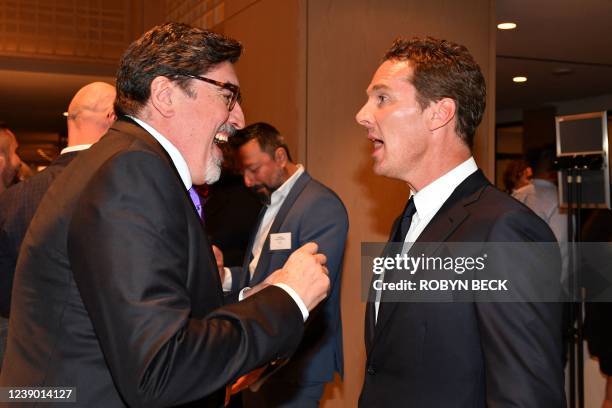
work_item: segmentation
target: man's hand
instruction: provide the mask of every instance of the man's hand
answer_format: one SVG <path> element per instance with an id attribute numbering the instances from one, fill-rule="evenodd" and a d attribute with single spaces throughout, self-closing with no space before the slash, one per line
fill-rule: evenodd
<path id="1" fill-rule="evenodd" d="M 292 253 L 282 269 L 277 270 L 266 279 L 262 284 L 272 285 L 280 283 L 290 286 L 300 297 L 310 312 L 313 309 L 327 296 L 330 289 L 330 282 L 327 268 L 325 267 L 326 259 L 325 255 L 317 253 L 318 247 L 316 243 L 311 242 L 304 245 Z"/>
<path id="2" fill-rule="evenodd" d="M 214 245 L 212 245 L 213 252 L 215 257 L 220 277 L 222 283 L 224 282 L 225 274 L 224 263 L 223 254 L 221 250 L 217 247 Z"/>

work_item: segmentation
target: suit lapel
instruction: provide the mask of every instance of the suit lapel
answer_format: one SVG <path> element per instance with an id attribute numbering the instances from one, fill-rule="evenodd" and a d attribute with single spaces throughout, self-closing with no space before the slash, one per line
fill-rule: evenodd
<path id="1" fill-rule="evenodd" d="M 427 253 L 433 255 L 441 245 L 450 238 L 453 233 L 461 224 L 467 220 L 470 214 L 466 207 L 479 199 L 485 187 L 490 184 L 480 169 L 479 169 L 464 180 L 453 192 L 420 235 L 416 242 L 425 243 L 431 243 L 434 245 L 429 247 Z M 398 306 L 398 302 L 380 302 L 378 317 L 374 332 L 374 337 L 370 345 L 370 348 L 375 345 L 383 332 L 385 327 L 391 319 L 392 315 Z M 396 220 L 390 236 L 393 237 L 400 224 Z M 371 307 L 374 308 L 373 301 Z"/>
<path id="2" fill-rule="evenodd" d="M 242 268 L 243 273 L 241 279 L 239 287 L 240 289 L 245 287 L 251 285 L 251 281 L 249 267 L 253 257 L 252 254 L 253 247 L 259 228 L 264 216 L 267 209 L 267 206 L 264 205 L 260 210 L 257 221 L 255 227 L 251 233 L 246 251 L 244 257 Z"/>
<path id="3" fill-rule="evenodd" d="M 366 306 L 365 329 L 365 338 L 366 350 L 369 350 L 372 345 L 373 344 L 376 330 L 376 312 L 375 305 L 376 293 L 373 289 L 373 283 L 377 276 L 373 275 L 370 284 L 368 292 L 368 300 Z M 393 237 L 395 237 L 398 228 L 400 228 L 401 215 L 396 218 L 392 225 L 391 232 L 388 239 L 388 243 L 393 242 Z M 388 246 L 382 252 L 381 256 L 387 256 L 389 251 Z"/>
<path id="4" fill-rule="evenodd" d="M 264 242 L 259 260 L 252 278 L 250 284 L 255 285 L 264 280 L 268 275 L 268 270 L 271 256 L 271 252 L 269 249 L 270 235 L 273 234 L 278 233 L 293 205 L 306 186 L 311 180 L 311 178 L 305 170 L 304 173 L 298 178 L 285 199 L 275 218 L 268 234 Z M 291 248 L 292 251 L 298 248 Z"/>

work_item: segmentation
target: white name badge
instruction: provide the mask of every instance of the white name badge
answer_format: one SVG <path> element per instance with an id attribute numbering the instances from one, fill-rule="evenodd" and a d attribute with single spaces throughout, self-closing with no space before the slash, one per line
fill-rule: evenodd
<path id="1" fill-rule="evenodd" d="M 270 234 L 270 251 L 279 250 L 284 250 L 291 249 L 291 232 L 287 232 L 285 233 L 276 233 Z"/>

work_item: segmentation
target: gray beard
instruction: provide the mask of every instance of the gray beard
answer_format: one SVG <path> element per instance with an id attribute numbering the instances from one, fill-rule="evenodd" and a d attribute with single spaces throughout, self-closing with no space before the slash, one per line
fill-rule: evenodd
<path id="1" fill-rule="evenodd" d="M 219 180 L 221 174 L 221 170 L 222 158 L 220 157 L 212 157 L 207 164 L 205 180 L 206 184 L 210 185 L 214 183 Z"/>

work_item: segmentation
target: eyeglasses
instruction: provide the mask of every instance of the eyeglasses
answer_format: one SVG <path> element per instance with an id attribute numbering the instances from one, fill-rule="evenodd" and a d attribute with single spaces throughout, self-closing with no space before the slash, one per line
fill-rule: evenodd
<path id="1" fill-rule="evenodd" d="M 201 76 L 188 73 L 181 72 L 176 75 L 184 76 L 202 81 L 216 86 L 231 92 L 231 96 L 227 97 L 226 95 L 227 103 L 227 107 L 229 111 L 232 111 L 237 101 L 240 102 L 241 98 L 240 87 L 234 84 L 226 82 L 222 82 Z"/>

